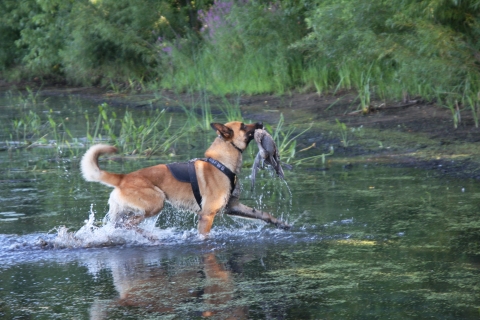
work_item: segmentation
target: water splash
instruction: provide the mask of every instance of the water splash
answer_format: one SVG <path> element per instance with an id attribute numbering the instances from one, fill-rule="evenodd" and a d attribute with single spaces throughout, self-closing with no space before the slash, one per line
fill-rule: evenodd
<path id="1" fill-rule="evenodd" d="M 139 245 L 158 245 L 167 242 L 181 241 L 194 235 L 191 233 L 186 235 L 185 231 L 179 231 L 175 228 L 160 229 L 155 226 L 158 217 L 146 219 L 135 229 L 121 228 L 115 227 L 114 223 L 107 221 L 99 226 L 95 219 L 95 213 L 91 210 L 88 220 L 86 220 L 84 225 L 77 231 L 69 231 L 69 228 L 64 226 L 56 228 L 56 237 L 49 243 L 55 248 L 78 248 L 101 247 L 124 245 L 134 246 Z"/>
<path id="2" fill-rule="evenodd" d="M 173 220 L 174 227 L 160 228 L 157 225 L 157 221 L 162 215 L 152 218 L 145 219 L 136 229 L 120 228 L 116 227 L 114 223 L 109 221 L 107 217 L 101 222 L 96 221 L 95 213 L 91 207 L 88 220 L 85 220 L 84 225 L 77 231 L 72 231 L 68 228 L 64 226 L 57 227 L 53 230 L 55 234 L 54 238 L 38 242 L 44 246 L 56 248 L 80 248 L 103 247 L 119 246 L 123 245 L 128 246 L 143 246 L 170 245 L 181 243 L 190 243 L 206 240 L 203 236 L 199 235 L 196 228 L 186 226 L 185 220 L 189 220 L 189 225 L 196 225 L 196 221 L 190 220 L 195 215 L 178 212 L 168 212 L 170 223 Z M 209 234 L 208 239 L 222 239 L 225 237 L 235 237 L 253 233 L 260 234 L 267 224 L 259 220 L 250 220 L 232 217 L 222 214 L 218 214 L 215 220 L 215 225 Z"/>
<path id="3" fill-rule="evenodd" d="M 289 195 L 289 199 L 290 203 L 291 203 L 293 196 L 292 192 L 286 180 L 284 179 L 282 179 L 282 180 L 285 185 Z"/>
<path id="4" fill-rule="evenodd" d="M 269 226 L 262 221 L 232 217 L 225 214 L 218 214 L 210 234 L 207 239 L 201 238 L 196 229 L 196 215 L 168 208 L 159 216 L 147 219 L 140 224 L 138 229 L 118 228 L 106 218 L 102 219 L 96 219 L 97 215 L 91 206 L 88 217 L 77 231 L 65 226 L 59 226 L 46 233 L 38 233 L 22 235 L 0 235 L 0 260 L 7 265 L 11 265 L 23 262 L 36 261 L 47 259 L 56 259 L 60 256 L 63 260 L 66 256 L 81 254 L 82 250 L 62 250 L 66 249 L 76 249 L 114 247 L 120 248 L 131 247 L 152 247 L 157 246 L 177 248 L 180 246 L 186 248 L 207 244 L 217 247 L 221 247 L 226 243 L 238 243 L 244 245 L 250 241 L 290 241 L 291 239 L 305 236 L 302 231 L 296 232 L 280 230 Z"/>

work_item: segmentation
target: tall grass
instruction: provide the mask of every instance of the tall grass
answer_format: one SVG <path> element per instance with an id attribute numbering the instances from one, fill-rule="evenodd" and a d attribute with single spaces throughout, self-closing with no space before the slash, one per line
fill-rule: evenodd
<path id="1" fill-rule="evenodd" d="M 107 141 L 121 147 L 124 153 L 131 154 L 142 153 L 148 155 L 167 152 L 180 138 L 186 134 L 189 129 L 187 125 L 179 129 L 172 130 L 172 116 L 168 117 L 164 109 L 160 110 L 156 109 L 150 111 L 146 117 L 136 117 L 131 111 L 127 110 L 122 118 L 118 117 L 116 112 L 104 103 L 98 107 L 99 109 L 98 116 L 91 120 L 89 116 L 85 114 L 86 120 L 86 135 L 89 142 L 94 143 L 102 141 Z"/>
<path id="2" fill-rule="evenodd" d="M 216 1 L 209 10 L 203 11 L 199 16 L 204 27 L 201 31 L 201 39 L 192 36 L 181 42 L 176 41 L 170 44 L 172 51 L 167 54 L 162 55 L 163 59 L 175 67 L 172 72 L 164 75 L 161 85 L 179 90 L 199 89 L 208 91 L 218 95 L 229 93 L 240 93 L 251 94 L 269 92 L 283 93 L 296 84 L 301 75 L 302 59 L 300 52 L 288 48 L 295 41 L 303 35 L 302 24 L 298 23 L 297 16 L 292 13 L 288 14 L 276 3 L 263 4 L 256 2 L 240 2 L 236 3 Z"/>
<path id="3" fill-rule="evenodd" d="M 240 107 L 240 100 L 241 96 L 240 94 L 236 94 L 231 101 L 225 97 L 223 96 L 222 95 L 222 100 L 219 106 L 220 109 L 225 117 L 226 117 L 227 121 L 243 121 L 243 118 Z"/>
<path id="4" fill-rule="evenodd" d="M 78 150 L 88 145 L 103 142 L 110 143 L 120 147 L 126 154 L 140 154 L 150 155 L 168 152 L 174 144 L 192 129 L 186 125 L 182 128 L 172 129 L 173 118 L 163 110 L 150 110 L 146 116 L 139 117 L 126 109 L 123 117 L 119 117 L 116 111 L 105 103 L 98 106 L 98 114 L 93 117 L 85 113 L 85 136 L 78 135 L 78 132 L 74 134 L 69 127 L 69 123 L 62 117 L 51 110 L 47 113 L 30 110 L 12 121 L 10 132 L 10 144 L 32 147 L 46 147 L 54 149 L 58 152 L 63 149 L 68 150 L 70 155 L 75 156 L 79 154 Z"/>

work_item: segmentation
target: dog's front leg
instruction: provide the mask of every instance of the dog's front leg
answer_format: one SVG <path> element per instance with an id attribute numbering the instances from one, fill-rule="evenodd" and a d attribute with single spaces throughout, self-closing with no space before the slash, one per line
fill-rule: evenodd
<path id="1" fill-rule="evenodd" d="M 203 236 L 207 236 L 210 232 L 216 212 L 203 212 L 203 209 L 199 214 L 198 227 L 197 227 L 199 234 Z"/>
<path id="2" fill-rule="evenodd" d="M 202 210 L 198 213 L 199 217 L 198 222 L 198 226 L 197 228 L 200 235 L 204 236 L 208 236 L 212 227 L 213 222 L 216 214 L 225 206 L 226 202 L 225 198 L 220 197 L 214 201 L 212 201 L 207 198 L 204 199 Z"/>
<path id="3" fill-rule="evenodd" d="M 240 203 L 239 198 L 232 195 L 226 209 L 226 214 L 234 216 L 239 216 L 239 217 L 255 219 L 259 219 L 283 229 L 289 229 L 291 226 L 269 214 L 269 213 L 254 209 Z"/>

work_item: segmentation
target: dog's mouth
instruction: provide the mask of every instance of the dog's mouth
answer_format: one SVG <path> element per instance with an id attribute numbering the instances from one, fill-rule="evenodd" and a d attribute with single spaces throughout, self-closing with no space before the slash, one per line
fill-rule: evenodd
<path id="1" fill-rule="evenodd" d="M 247 138 L 246 142 L 247 144 L 254 139 L 254 135 L 256 130 L 260 129 L 264 129 L 263 123 L 261 122 L 256 122 L 258 123 L 247 125 L 245 126 L 247 130 Z"/>

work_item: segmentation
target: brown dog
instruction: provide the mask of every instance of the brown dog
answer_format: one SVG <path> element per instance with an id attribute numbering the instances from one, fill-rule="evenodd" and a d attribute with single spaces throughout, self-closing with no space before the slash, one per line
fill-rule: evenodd
<path id="1" fill-rule="evenodd" d="M 110 195 L 108 216 L 115 224 L 124 223 L 126 227 L 135 228 L 143 219 L 160 214 L 166 200 L 175 207 L 191 211 L 199 214 L 198 231 L 201 235 L 207 235 L 210 231 L 215 215 L 225 207 L 227 214 L 250 218 L 260 219 L 286 229 L 288 225 L 267 213 L 253 209 L 239 203 L 240 188 L 237 183 L 228 177 L 220 168 L 228 168 L 232 173 L 239 175 L 242 165 L 242 153 L 253 138 L 255 130 L 264 128 L 262 123 L 246 125 L 236 121 L 225 124 L 211 123 L 212 128 L 217 131 L 218 136 L 206 151 L 204 155 L 214 161 L 197 160 L 193 162 L 195 169 L 201 201 L 196 198 L 190 183 L 177 180 L 167 165 L 163 164 L 145 168 L 126 174 L 111 173 L 100 169 L 98 165 L 98 157 L 102 154 L 117 152 L 115 147 L 101 144 L 92 146 L 83 157 L 81 163 L 81 170 L 86 180 L 99 182 L 115 188 Z"/>

